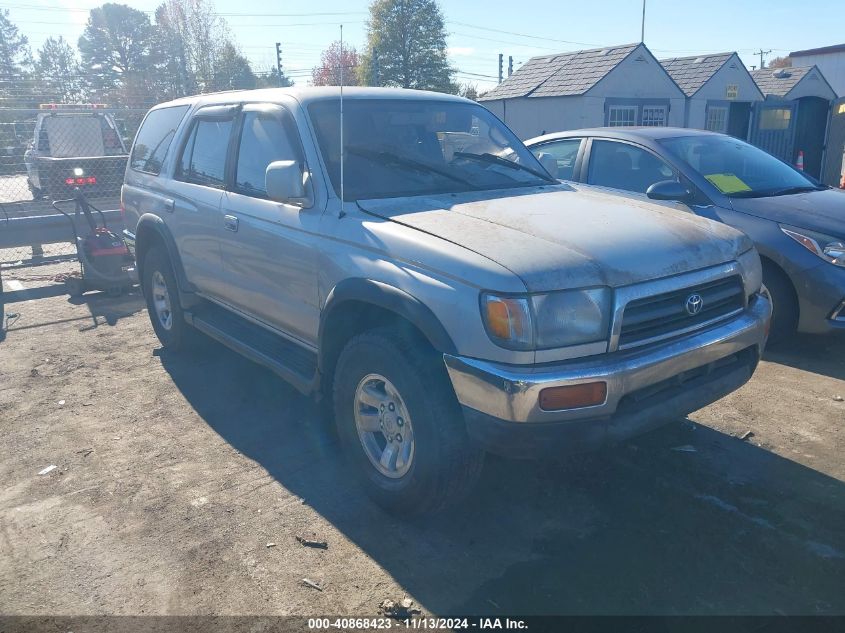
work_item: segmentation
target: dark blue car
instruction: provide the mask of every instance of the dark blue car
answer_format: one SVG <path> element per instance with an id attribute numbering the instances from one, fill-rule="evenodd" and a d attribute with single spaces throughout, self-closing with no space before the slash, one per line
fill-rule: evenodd
<path id="1" fill-rule="evenodd" d="M 774 304 L 772 339 L 781 339 L 795 331 L 822 334 L 845 331 L 845 193 L 820 184 L 811 177 L 746 142 L 721 134 L 681 128 L 648 127 L 640 128 L 596 128 L 549 134 L 525 142 L 552 174 L 561 179 L 614 189 L 621 194 L 667 201 L 677 207 L 728 224 L 746 233 L 754 242 L 763 261 L 764 281 Z"/>

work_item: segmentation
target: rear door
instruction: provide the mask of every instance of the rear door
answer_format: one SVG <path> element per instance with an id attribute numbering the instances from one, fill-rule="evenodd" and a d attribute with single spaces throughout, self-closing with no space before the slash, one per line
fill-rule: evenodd
<path id="1" fill-rule="evenodd" d="M 245 106 L 237 124 L 236 138 L 233 142 L 229 189 L 223 194 L 221 244 L 223 265 L 227 282 L 224 300 L 234 308 L 299 340 L 312 345 L 316 343 L 319 308 L 317 289 L 317 239 L 321 210 L 280 203 L 267 199 L 264 176 L 269 163 L 282 160 L 294 160 L 305 166 L 304 154 L 294 120 L 287 110 L 275 104 L 253 104 Z"/>
<path id="2" fill-rule="evenodd" d="M 223 225 L 221 202 L 225 185 L 226 163 L 237 108 L 228 106 L 202 108 L 195 116 L 180 148 L 170 192 L 173 198 L 165 202 L 170 211 L 166 221 L 175 238 L 187 277 L 202 292 L 212 297 L 221 298 L 225 292 L 220 252 L 220 236 Z"/>

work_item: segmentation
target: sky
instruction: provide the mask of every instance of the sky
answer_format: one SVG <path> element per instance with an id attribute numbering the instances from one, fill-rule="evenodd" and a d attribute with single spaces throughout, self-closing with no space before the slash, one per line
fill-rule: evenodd
<path id="1" fill-rule="evenodd" d="M 499 53 L 504 54 L 506 74 L 508 56 L 514 56 L 514 69 L 534 55 L 639 42 L 643 0 L 522 0 L 518 2 L 499 0 L 439 0 L 447 25 L 450 60 L 458 70 L 457 81 L 474 84 L 482 91 L 495 86 Z M 646 0 L 645 43 L 658 58 L 736 51 L 748 66 L 759 64 L 758 50 L 771 51 L 766 59 L 787 55 L 790 51 L 842 43 L 841 5 L 830 0 L 812 0 L 799 4 L 792 0 L 719 0 L 698 1 Z M 213 0 L 218 12 L 225 18 L 238 45 L 257 71 L 275 66 L 275 42 L 281 42 L 285 72 L 298 84 L 307 85 L 311 68 L 319 64 L 320 52 L 339 36 L 342 23 L 345 42 L 362 50 L 365 44 L 368 0 L 313 0 L 309 3 L 259 0 Z M 75 44 L 84 27 L 89 9 L 103 3 L 95 0 L 5 0 L 0 3 L 36 50 L 49 35 L 61 35 Z M 151 14 L 161 0 L 136 0 L 125 3 Z"/>

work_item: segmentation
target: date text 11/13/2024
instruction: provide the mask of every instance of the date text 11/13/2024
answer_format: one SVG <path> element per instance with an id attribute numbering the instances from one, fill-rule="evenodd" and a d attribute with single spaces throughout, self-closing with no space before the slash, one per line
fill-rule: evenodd
<path id="1" fill-rule="evenodd" d="M 521 619 L 492 617 L 456 618 L 417 617 L 402 619 L 380 618 L 309 618 L 307 627 L 311 630 L 329 630 L 333 629 L 348 630 L 360 629 L 365 630 L 407 629 L 416 630 L 523 630 L 528 628 L 527 623 Z"/>

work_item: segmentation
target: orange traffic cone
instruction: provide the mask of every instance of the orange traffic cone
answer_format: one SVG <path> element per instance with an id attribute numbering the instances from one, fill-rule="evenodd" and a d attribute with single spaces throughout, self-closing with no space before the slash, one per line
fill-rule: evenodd
<path id="1" fill-rule="evenodd" d="M 799 150 L 797 159 L 795 167 L 799 170 L 803 171 L 804 169 L 804 154 L 803 150 Z"/>

